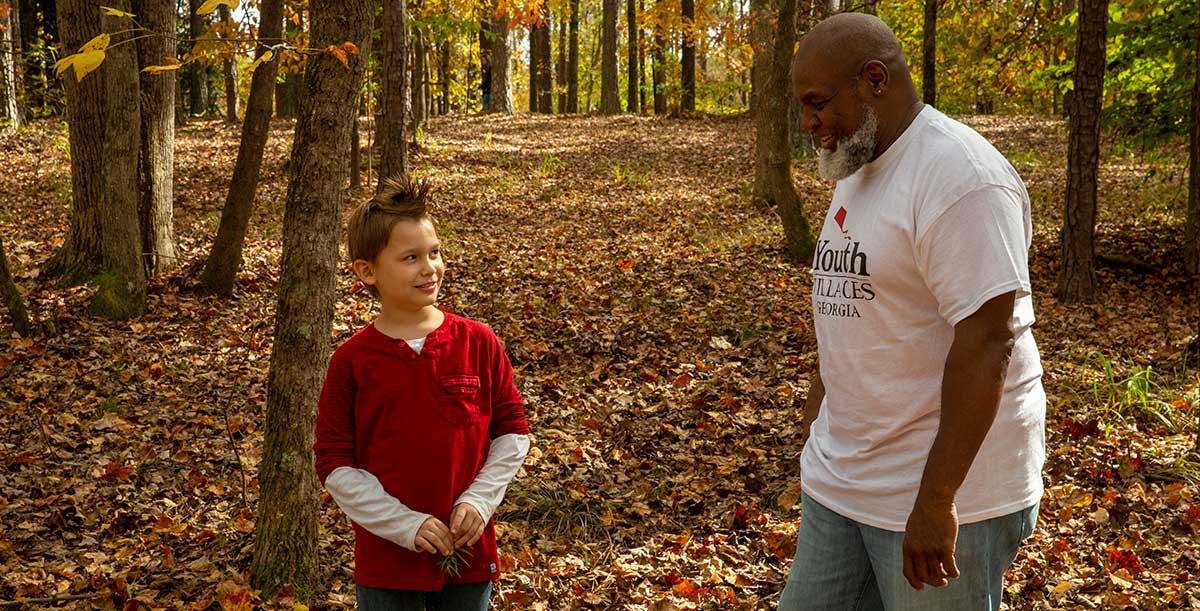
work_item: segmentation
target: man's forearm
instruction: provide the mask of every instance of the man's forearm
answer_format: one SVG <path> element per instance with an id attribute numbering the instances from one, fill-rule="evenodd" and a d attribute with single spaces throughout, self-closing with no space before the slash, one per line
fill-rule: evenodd
<path id="1" fill-rule="evenodd" d="M 820 408 L 825 394 L 825 390 L 818 370 L 816 370 L 812 379 L 806 401 L 804 414 L 802 420 L 802 434 L 807 441 L 812 424 L 819 414 Z"/>

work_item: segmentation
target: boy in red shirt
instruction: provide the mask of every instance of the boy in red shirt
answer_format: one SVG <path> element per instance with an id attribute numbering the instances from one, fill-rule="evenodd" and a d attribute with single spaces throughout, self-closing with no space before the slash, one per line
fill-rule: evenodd
<path id="1" fill-rule="evenodd" d="M 320 400 L 314 449 L 318 476 L 340 508 L 352 519 L 355 531 L 355 578 L 359 610 L 485 610 L 499 569 L 492 515 L 529 451 L 529 432 L 509 361 L 494 333 L 482 324 L 439 310 L 435 305 L 445 268 L 437 234 L 428 210 L 429 185 L 406 178 L 390 182 L 388 188 L 353 212 L 348 224 L 349 251 L 355 273 L 381 303 L 377 319 L 341 345 L 332 356 Z M 443 561 L 453 554 L 457 563 Z"/>

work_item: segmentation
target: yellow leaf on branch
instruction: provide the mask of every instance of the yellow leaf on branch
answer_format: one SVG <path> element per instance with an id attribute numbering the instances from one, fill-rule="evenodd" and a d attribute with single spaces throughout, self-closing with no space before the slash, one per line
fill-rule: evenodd
<path id="1" fill-rule="evenodd" d="M 121 17 L 135 18 L 135 15 L 131 13 L 114 8 L 105 6 L 100 6 L 101 9 L 105 15 Z"/>
<path id="2" fill-rule="evenodd" d="M 80 48 L 80 52 L 94 51 L 98 50 L 102 51 L 106 50 L 109 45 L 110 39 L 110 35 L 106 33 L 102 33 L 87 42 Z"/>
<path id="3" fill-rule="evenodd" d="M 221 6 L 228 6 L 231 10 L 235 10 L 239 4 L 238 0 L 207 0 L 197 9 L 196 14 L 199 15 L 205 15 L 211 13 Z"/>
<path id="4" fill-rule="evenodd" d="M 105 49 L 82 51 L 78 53 L 65 57 L 55 64 L 56 75 L 60 75 L 69 68 L 73 68 L 77 81 L 81 80 L 84 76 L 98 68 L 105 58 Z"/>
<path id="5" fill-rule="evenodd" d="M 253 73 L 259 65 L 270 60 L 273 56 L 273 52 L 270 50 L 268 50 L 259 57 L 252 62 L 249 66 L 247 70 L 248 72 Z"/>
<path id="6" fill-rule="evenodd" d="M 164 64 L 148 66 L 142 69 L 142 72 L 146 72 L 152 74 L 157 74 L 163 72 L 175 70 L 179 69 L 183 64 L 173 57 L 164 57 Z"/>

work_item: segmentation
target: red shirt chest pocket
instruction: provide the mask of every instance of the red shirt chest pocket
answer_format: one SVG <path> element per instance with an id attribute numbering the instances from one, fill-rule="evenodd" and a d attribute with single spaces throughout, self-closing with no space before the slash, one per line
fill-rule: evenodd
<path id="1" fill-rule="evenodd" d="M 450 424 L 460 426 L 470 425 L 476 422 L 483 416 L 481 382 L 479 376 L 466 374 L 448 374 L 440 377 L 441 387 L 441 406 L 443 415 Z"/>

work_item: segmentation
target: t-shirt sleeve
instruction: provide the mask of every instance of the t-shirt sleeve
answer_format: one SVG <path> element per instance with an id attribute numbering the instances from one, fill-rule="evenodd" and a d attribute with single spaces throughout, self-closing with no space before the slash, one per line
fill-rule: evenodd
<path id="1" fill-rule="evenodd" d="M 924 232 L 917 235 L 916 248 L 917 263 L 928 288 L 937 300 L 940 315 L 954 326 L 972 314 L 987 301 L 1002 294 L 1015 291 L 1018 297 L 1029 295 L 1030 287 L 1027 256 L 1032 231 L 1025 195 L 1006 187 L 989 185 L 966 194 L 934 220 Z"/>
<path id="2" fill-rule="evenodd" d="M 336 351 L 331 359 L 320 397 L 315 432 L 314 451 L 317 475 L 322 485 L 333 470 L 339 467 L 357 468 L 355 449 L 354 402 L 356 386 L 349 358 L 343 351 Z"/>
<path id="3" fill-rule="evenodd" d="M 490 351 L 489 357 L 492 368 L 492 416 L 488 434 L 493 439 L 510 434 L 528 435 L 529 431 L 523 408 L 523 400 L 515 386 L 512 366 L 499 341 L 493 333 L 489 332 Z"/>

